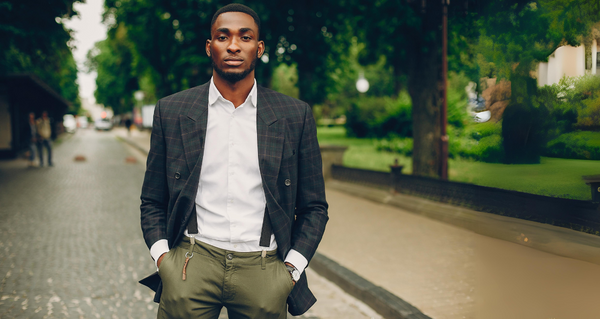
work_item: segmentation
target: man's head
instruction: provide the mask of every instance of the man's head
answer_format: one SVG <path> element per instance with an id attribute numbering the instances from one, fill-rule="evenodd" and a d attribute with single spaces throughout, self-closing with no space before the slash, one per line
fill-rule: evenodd
<path id="1" fill-rule="evenodd" d="M 32 112 L 30 112 L 29 115 L 29 120 L 31 121 L 35 120 L 35 114 Z"/>
<path id="2" fill-rule="evenodd" d="M 47 119 L 48 117 L 48 112 L 47 111 L 43 111 L 42 116 L 43 119 Z"/>
<path id="3" fill-rule="evenodd" d="M 215 75 L 230 83 L 236 83 L 250 76 L 254 77 L 254 71 L 257 59 L 261 57 L 264 51 L 264 42 L 259 40 L 260 20 L 258 16 L 252 9 L 240 4 L 230 4 L 218 10 L 213 17 L 211 25 L 211 39 L 206 41 L 206 53 L 211 58 Z"/>

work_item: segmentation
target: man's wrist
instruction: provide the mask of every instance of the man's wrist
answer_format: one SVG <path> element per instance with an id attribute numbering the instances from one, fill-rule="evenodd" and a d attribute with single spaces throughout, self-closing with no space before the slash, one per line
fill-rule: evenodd
<path id="1" fill-rule="evenodd" d="M 297 268 L 292 264 L 288 262 L 285 262 L 286 267 L 294 283 L 294 284 L 300 279 L 300 275 L 301 275 Z"/>

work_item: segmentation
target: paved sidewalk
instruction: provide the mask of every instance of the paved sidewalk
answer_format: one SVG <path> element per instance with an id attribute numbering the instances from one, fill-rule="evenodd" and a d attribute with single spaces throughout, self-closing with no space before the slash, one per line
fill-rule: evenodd
<path id="1" fill-rule="evenodd" d="M 336 182 L 327 182 L 330 221 L 318 251 L 373 283 L 386 289 L 418 308 L 427 315 L 435 319 L 482 318 L 487 319 L 516 318 L 597 318 L 596 301 L 600 299 L 600 269 L 600 265 L 584 260 L 597 260 L 600 255 L 600 237 L 586 235 L 584 240 L 569 241 L 567 237 L 582 238 L 579 233 L 548 225 L 543 227 L 508 218 L 495 218 L 486 214 L 470 214 L 467 228 L 455 220 L 465 217 L 460 212 L 431 203 L 424 204 L 439 210 L 429 217 L 446 219 L 446 222 L 424 217 L 418 204 L 409 210 L 372 201 L 378 196 L 387 197 L 381 202 L 412 201 L 409 197 L 390 198 L 390 194 L 373 194 L 368 188 Z M 564 247 L 580 249 L 581 260 L 563 257 L 531 247 L 552 251 L 566 251 Z M 143 149 L 149 147 L 148 132 L 134 132 L 129 140 Z"/>

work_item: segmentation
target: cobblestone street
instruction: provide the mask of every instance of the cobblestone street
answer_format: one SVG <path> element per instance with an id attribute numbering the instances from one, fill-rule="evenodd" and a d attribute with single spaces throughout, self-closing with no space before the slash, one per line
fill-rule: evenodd
<path id="1" fill-rule="evenodd" d="M 118 141 L 112 132 L 97 132 L 90 130 L 80 130 L 76 134 L 67 136 L 54 147 L 54 167 L 28 168 L 25 160 L 0 161 L 0 318 L 156 318 L 157 305 L 152 301 L 153 292 L 136 282 L 154 271 L 149 253 L 143 241 L 139 223 L 139 199 L 144 170 L 144 158 L 135 150 Z M 301 318 L 380 318 L 370 308 L 350 297 L 328 281 L 311 272 L 311 286 L 319 299 L 318 304 Z M 126 163 L 126 157 L 137 157 L 137 163 Z M 77 155 L 85 156 L 86 161 L 74 161 Z M 221 318 L 227 318 L 224 311 Z"/>
<path id="2" fill-rule="evenodd" d="M 2 279 L 0 286 L 0 318 L 155 318 L 157 306 L 152 302 L 152 292 L 136 282 L 143 276 L 153 271 L 139 226 L 139 192 L 143 176 L 143 166 L 125 162 L 130 152 L 109 133 L 98 133 L 90 130 L 79 132 L 54 148 L 54 167 L 27 168 L 24 161 L 0 162 L 0 249 L 1 253 L 0 272 Z M 75 155 L 84 155 L 87 160 L 83 162 L 74 162 Z"/>

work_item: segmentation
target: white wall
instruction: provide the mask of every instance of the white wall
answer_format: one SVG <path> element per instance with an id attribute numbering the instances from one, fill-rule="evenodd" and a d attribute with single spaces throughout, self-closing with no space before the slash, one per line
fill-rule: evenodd
<path id="1" fill-rule="evenodd" d="M 592 50 L 592 66 L 591 73 L 593 74 L 597 74 L 597 59 L 598 45 L 596 40 L 594 39 L 592 43 L 591 52 Z"/>
<path id="2" fill-rule="evenodd" d="M 8 96 L 0 94 L 0 150 L 11 150 L 12 132 L 11 120 L 11 116 L 9 110 Z"/>
<path id="3" fill-rule="evenodd" d="M 563 46 L 557 49 L 549 58 L 548 63 L 539 63 L 537 73 L 539 86 L 555 84 L 564 76 L 571 77 L 581 76 L 585 74 L 585 49 L 583 45 L 578 47 Z"/>

